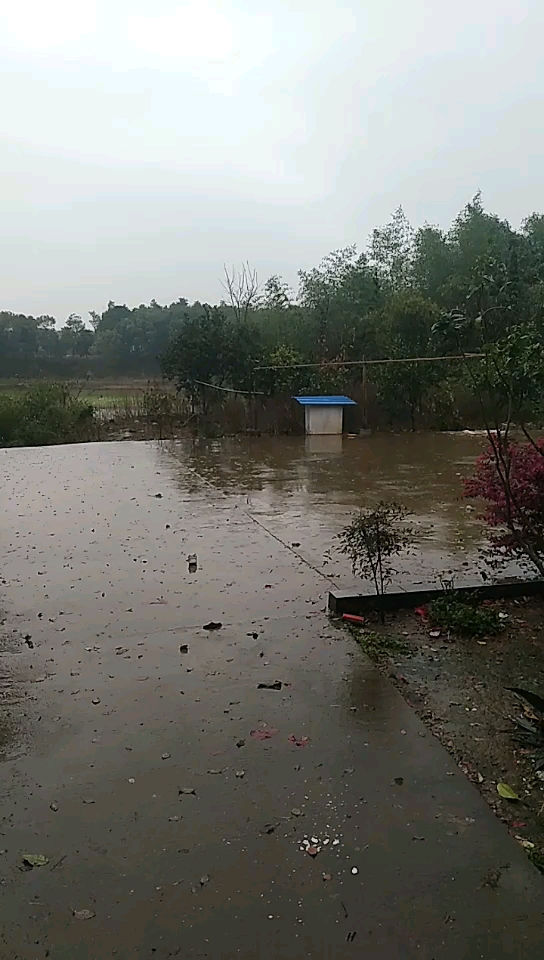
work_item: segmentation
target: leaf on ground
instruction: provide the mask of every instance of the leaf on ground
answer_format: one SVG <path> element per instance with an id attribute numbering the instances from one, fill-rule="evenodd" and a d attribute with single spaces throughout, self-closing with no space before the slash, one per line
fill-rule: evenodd
<path id="1" fill-rule="evenodd" d="M 94 911 L 86 909 L 80 910 L 73 910 L 73 915 L 75 919 L 80 920 L 87 920 L 95 917 L 97 915 Z"/>
<path id="2" fill-rule="evenodd" d="M 49 862 L 49 858 L 43 855 L 34 855 L 25 853 L 23 856 L 23 862 L 28 866 L 32 868 L 35 867 L 46 866 Z"/>
<path id="3" fill-rule="evenodd" d="M 519 796 L 508 784 L 504 783 L 497 783 L 497 791 L 500 797 L 504 799 L 515 800 L 519 800 Z"/>
<path id="4" fill-rule="evenodd" d="M 253 739 L 260 740 L 266 740 L 271 738 L 279 733 L 279 730 L 275 728 L 265 726 L 261 728 L 250 731 L 250 735 Z"/>
<path id="5" fill-rule="evenodd" d="M 298 747 L 303 748 L 307 746 L 309 742 L 309 736 L 296 737 L 295 735 L 291 734 L 288 738 L 288 742 L 292 743 Z"/>

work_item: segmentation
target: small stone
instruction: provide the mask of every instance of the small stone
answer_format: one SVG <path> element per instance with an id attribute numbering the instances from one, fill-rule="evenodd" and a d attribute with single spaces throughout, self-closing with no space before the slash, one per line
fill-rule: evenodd
<path id="1" fill-rule="evenodd" d="M 50 806 L 50 808 L 53 812 L 57 812 L 59 808 L 58 804 L 56 801 L 52 801 L 49 806 Z"/>
<path id="2" fill-rule="evenodd" d="M 96 912 L 86 909 L 81 910 L 73 910 L 73 915 L 75 919 L 80 920 L 86 920 L 96 917 Z"/>

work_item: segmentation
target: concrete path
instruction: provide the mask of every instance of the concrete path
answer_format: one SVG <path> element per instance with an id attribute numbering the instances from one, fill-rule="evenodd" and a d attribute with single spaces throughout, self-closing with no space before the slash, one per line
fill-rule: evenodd
<path id="1" fill-rule="evenodd" d="M 245 497 L 218 492 L 159 446 L 139 444 L 94 445 L 0 452 L 2 579 L 0 599 L 6 608 L 2 660 L 2 728 L 1 957 L 9 960 L 199 957 L 253 960 L 340 960 L 357 957 L 403 960 L 532 960 L 542 956 L 544 901 L 542 879 L 463 775 L 391 685 L 372 666 L 348 636 L 332 628 L 322 611 L 329 582 L 253 518 Z M 45 855 L 49 863 L 25 871 L 24 853 Z M 187 555 L 198 554 L 198 572 L 189 573 Z M 202 629 L 211 620 L 224 624 L 216 631 Z M 282 689 L 258 689 L 279 680 Z"/>

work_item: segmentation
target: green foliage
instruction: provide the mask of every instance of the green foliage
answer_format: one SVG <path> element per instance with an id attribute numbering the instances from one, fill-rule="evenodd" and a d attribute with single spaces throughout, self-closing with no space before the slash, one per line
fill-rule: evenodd
<path id="1" fill-rule="evenodd" d="M 348 556 L 354 574 L 373 583 L 377 596 L 382 596 L 396 571 L 392 560 L 407 548 L 412 538 L 412 533 L 405 522 L 409 515 L 405 508 L 394 502 L 380 501 L 376 507 L 362 509 L 340 533 L 338 537 L 341 542 L 340 552 Z"/>
<path id="2" fill-rule="evenodd" d="M 461 601 L 454 596 L 448 594 L 430 603 L 429 610 L 432 622 L 439 627 L 452 630 L 466 636 L 475 637 L 486 636 L 495 633 L 499 630 L 500 624 L 497 614 L 494 610 L 478 607 L 477 605 Z"/>
<path id="3" fill-rule="evenodd" d="M 91 311 L 89 324 L 73 313 L 59 330 L 52 317 L 0 312 L 0 375 L 57 379 L 95 375 L 158 376 L 162 367 L 182 388 L 193 392 L 196 379 L 236 388 L 252 388 L 253 368 L 287 357 L 288 365 L 318 363 L 320 368 L 300 368 L 263 379 L 254 386 L 267 392 L 347 392 L 361 380 L 361 370 L 347 365 L 349 361 L 435 357 L 446 354 L 486 353 L 486 360 L 464 365 L 438 362 L 368 367 L 366 381 L 371 405 L 376 401 L 381 415 L 376 420 L 398 426 L 476 426 L 493 410 L 503 419 L 514 406 L 521 422 L 543 414 L 541 359 L 544 336 L 544 216 L 533 212 L 518 229 L 485 210 L 479 193 L 461 211 L 448 231 L 428 224 L 414 231 L 400 207 L 385 225 L 374 230 L 364 251 L 353 245 L 329 253 L 317 266 L 298 271 L 298 290 L 292 291 L 281 277 L 273 274 L 261 287 L 249 263 L 225 272 L 226 302 L 216 307 L 183 299 L 162 306 L 156 301 L 132 307 L 110 301 L 103 312 Z M 481 382 L 488 388 L 484 404 L 480 403 Z"/>
<path id="4" fill-rule="evenodd" d="M 192 395 L 198 395 L 202 383 L 245 389 L 251 388 L 254 369 L 259 352 L 258 333 L 251 324 L 229 320 L 224 311 L 217 308 L 204 307 L 200 316 L 186 317 L 179 331 L 170 341 L 161 358 L 163 374 Z"/>
<path id="5" fill-rule="evenodd" d="M 94 418 L 94 411 L 91 405 L 73 396 L 68 388 L 61 384 L 39 384 L 15 397 L 0 396 L 0 446 L 29 446 L 73 442 L 86 439 L 91 435 Z"/>

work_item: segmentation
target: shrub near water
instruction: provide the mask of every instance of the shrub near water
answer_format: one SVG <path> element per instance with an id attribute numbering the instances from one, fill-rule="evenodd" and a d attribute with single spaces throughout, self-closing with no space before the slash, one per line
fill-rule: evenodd
<path id="1" fill-rule="evenodd" d="M 94 410 L 90 404 L 72 396 L 68 388 L 61 384 L 40 384 L 17 396 L 0 396 L 0 446 L 32 446 L 81 441 L 90 438 L 94 421 Z"/>

